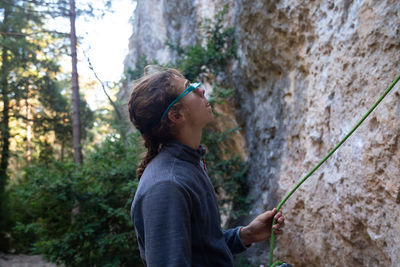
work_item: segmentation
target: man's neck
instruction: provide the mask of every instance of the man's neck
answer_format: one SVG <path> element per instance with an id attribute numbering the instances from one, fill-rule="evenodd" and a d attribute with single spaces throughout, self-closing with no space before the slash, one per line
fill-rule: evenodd
<path id="1" fill-rule="evenodd" d="M 202 129 L 195 130 L 187 127 L 181 128 L 177 136 L 177 140 L 182 143 L 191 147 L 195 149 L 197 149 L 200 145 L 202 134 Z"/>

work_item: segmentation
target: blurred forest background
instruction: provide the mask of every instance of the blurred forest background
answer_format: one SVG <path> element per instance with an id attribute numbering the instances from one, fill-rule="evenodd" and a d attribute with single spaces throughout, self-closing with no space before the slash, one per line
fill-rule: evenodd
<path id="1" fill-rule="evenodd" d="M 128 84 L 141 76 L 145 65 L 158 63 L 147 61 L 144 56 L 134 69 L 127 70 L 118 82 L 112 85 L 102 83 L 93 70 L 96 79 L 91 83 L 78 82 L 79 72 L 76 68 L 79 39 L 76 35 L 75 24 L 76 16 L 101 17 L 112 4 L 110 0 L 96 3 L 97 8 L 90 4 L 75 6 L 74 0 L 47 1 L 37 0 L 0 0 L 0 107 L 1 113 L 0 216 L 0 251 L 10 254 L 42 254 L 48 261 L 67 266 L 142 266 L 130 217 L 130 206 L 137 185 L 136 166 L 143 151 L 139 134 L 132 129 L 127 118 L 125 103 L 116 101 L 116 94 L 122 84 Z M 247 166 L 240 156 L 228 157 L 230 137 L 238 129 L 234 127 L 210 127 L 205 132 L 203 142 L 208 148 L 209 169 L 218 194 L 223 214 L 229 214 L 229 220 L 233 221 L 245 214 L 249 200 L 246 196 L 247 188 L 245 177 Z M 204 22 L 205 34 L 200 45 L 181 47 L 165 44 L 179 55 L 177 62 L 166 67 L 178 67 L 190 80 L 196 80 L 206 71 L 221 72 L 229 60 L 236 56 L 236 46 L 233 37 L 233 30 L 222 26 L 224 10 L 214 18 Z M 96 84 L 101 82 L 102 90 L 97 93 L 106 95 L 109 102 L 96 110 L 91 109 L 85 99 L 85 92 Z M 232 90 L 221 89 L 215 84 L 210 99 L 211 105 L 222 104 L 232 98 Z M 58 32 L 51 23 L 55 18 L 63 20 L 70 25 L 70 32 Z M 65 70 L 60 63 L 67 57 L 72 64 L 72 72 Z M 93 69 L 89 58 L 89 67 Z"/>

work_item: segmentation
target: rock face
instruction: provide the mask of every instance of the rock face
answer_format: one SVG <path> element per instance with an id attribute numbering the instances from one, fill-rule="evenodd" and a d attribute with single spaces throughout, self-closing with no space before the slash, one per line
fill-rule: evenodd
<path id="1" fill-rule="evenodd" d="M 233 3 L 222 1 L 167 1 L 138 1 L 134 24 L 134 35 L 131 41 L 131 51 L 125 64 L 132 66 L 142 53 L 163 63 L 174 58 L 164 45 L 165 40 L 183 45 L 196 42 L 197 23 L 204 17 L 212 18 L 215 12 L 224 4 L 229 3 L 227 24 L 235 27 L 240 59 L 232 64 L 230 73 L 236 93 L 236 113 L 232 114 L 243 128 L 242 133 L 247 145 L 245 152 L 250 165 L 248 178 L 254 202 L 247 222 L 264 210 L 275 207 L 286 193 L 344 137 L 391 83 L 400 72 L 400 2 L 396 0 L 388 1 L 249 1 L 237 0 Z M 329 160 L 295 192 L 282 208 L 287 220 L 284 234 L 276 239 L 275 257 L 298 266 L 399 266 L 400 255 L 400 86 L 398 84 L 365 122 Z M 254 263 L 267 263 L 268 253 L 267 244 L 255 244 L 244 254 Z"/>

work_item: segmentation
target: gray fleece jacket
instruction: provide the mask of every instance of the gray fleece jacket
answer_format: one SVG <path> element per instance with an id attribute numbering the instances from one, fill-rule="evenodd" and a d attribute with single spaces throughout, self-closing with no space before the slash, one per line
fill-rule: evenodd
<path id="1" fill-rule="evenodd" d="M 222 230 L 220 226 L 219 212 L 215 192 L 201 158 L 205 152 L 204 148 L 194 149 L 178 142 L 171 142 L 163 147 L 159 154 L 152 160 L 146 168 L 140 180 L 131 208 L 131 214 L 138 240 L 141 257 L 146 266 L 205 266 L 209 267 L 226 266 L 233 266 L 232 254 L 239 253 L 246 249 L 239 237 L 240 226 L 234 229 Z"/>

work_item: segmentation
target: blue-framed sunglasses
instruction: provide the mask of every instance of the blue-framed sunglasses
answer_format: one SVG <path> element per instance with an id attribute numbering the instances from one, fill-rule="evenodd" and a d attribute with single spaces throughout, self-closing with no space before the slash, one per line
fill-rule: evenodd
<path id="1" fill-rule="evenodd" d="M 200 87 L 202 83 L 191 83 L 177 98 L 173 101 L 172 102 L 166 109 L 162 115 L 160 121 L 165 117 L 171 107 L 177 102 L 185 96 L 191 92 L 195 90 L 199 87 Z"/>

